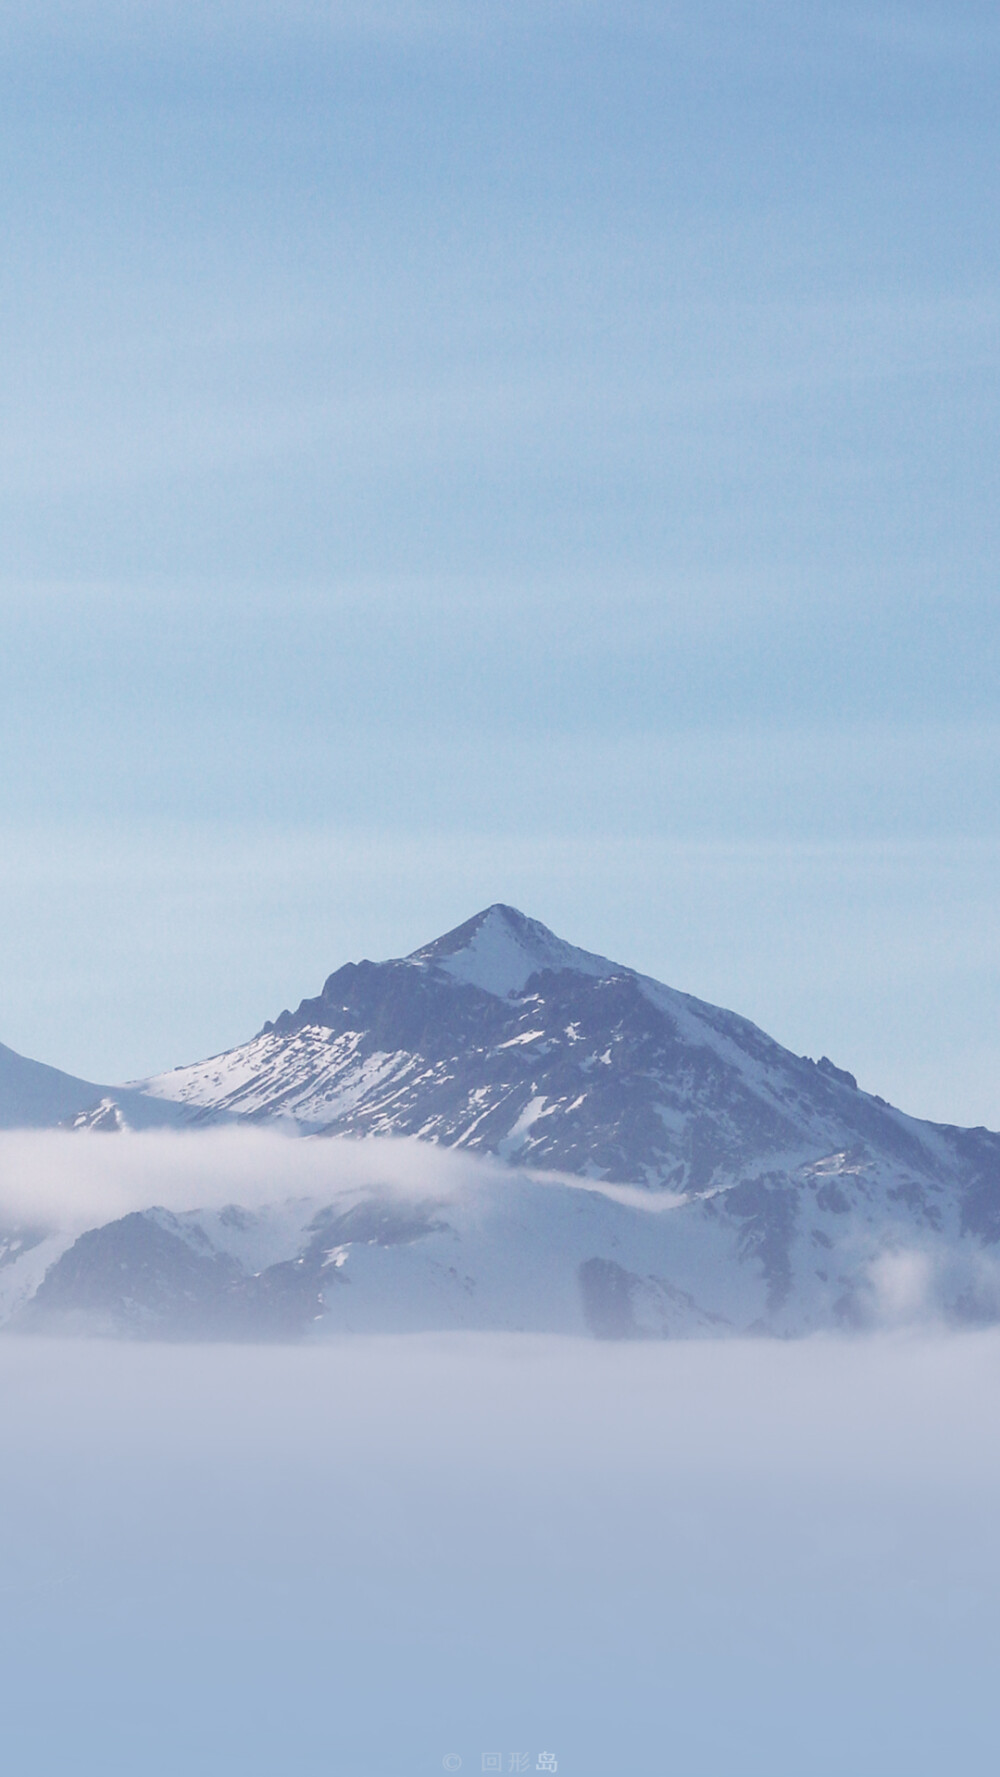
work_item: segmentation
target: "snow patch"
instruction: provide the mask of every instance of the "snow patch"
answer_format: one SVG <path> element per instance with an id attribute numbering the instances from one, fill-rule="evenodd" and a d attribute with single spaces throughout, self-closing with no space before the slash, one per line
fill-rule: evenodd
<path id="1" fill-rule="evenodd" d="M 509 1160 L 525 1143 L 529 1130 L 534 1123 L 544 1112 L 547 1100 L 543 1095 L 531 1098 L 515 1122 L 507 1136 L 497 1146 L 498 1156 L 503 1160 Z"/>
<path id="2" fill-rule="evenodd" d="M 542 970 L 572 970 L 589 976 L 604 977 L 622 973 L 621 966 L 562 941 L 542 923 L 498 903 L 452 934 L 405 959 L 420 966 L 435 965 L 456 981 L 504 998 L 522 989 L 533 974 Z M 451 948 L 452 939 L 461 940 Z"/>

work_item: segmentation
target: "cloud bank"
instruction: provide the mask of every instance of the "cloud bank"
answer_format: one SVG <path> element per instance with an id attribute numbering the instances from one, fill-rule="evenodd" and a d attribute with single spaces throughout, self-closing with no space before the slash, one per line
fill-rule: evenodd
<path id="1" fill-rule="evenodd" d="M 175 1212 L 237 1205 L 250 1210 L 295 1199 L 316 1198 L 328 1202 L 375 1193 L 416 1201 L 447 1202 L 512 1174 L 500 1162 L 408 1138 L 298 1140 L 272 1130 L 241 1127 L 184 1132 L 158 1130 L 114 1135 L 43 1131 L 0 1131 L 0 1223 L 82 1231 L 138 1210 L 160 1206 Z M 549 1184 L 598 1193 L 615 1202 L 656 1215 L 671 1210 L 683 1200 L 665 1191 L 654 1195 L 640 1187 L 607 1185 L 561 1173 L 532 1173 L 540 1189 Z"/>

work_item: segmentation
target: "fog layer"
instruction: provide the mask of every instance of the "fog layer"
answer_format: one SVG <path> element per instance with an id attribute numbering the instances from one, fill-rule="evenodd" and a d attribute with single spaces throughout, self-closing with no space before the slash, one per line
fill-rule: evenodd
<path id="1" fill-rule="evenodd" d="M 569 1340 L 462 1336 L 347 1340 L 325 1348 L 142 1347 L 9 1339 L 0 1345 L 4 1445 L 0 1475 L 6 1747 L 12 1768 L 90 1774 L 394 1777 L 440 1772 L 449 1753 L 478 1774 L 484 1752 L 552 1751 L 564 1776 L 837 1777 L 846 1769 L 912 1777 L 988 1767 L 995 1741 L 995 1675 L 1000 1648 L 1000 1543 L 994 1506 L 1000 1477 L 1000 1334 L 966 1336 L 605 1346 Z"/>

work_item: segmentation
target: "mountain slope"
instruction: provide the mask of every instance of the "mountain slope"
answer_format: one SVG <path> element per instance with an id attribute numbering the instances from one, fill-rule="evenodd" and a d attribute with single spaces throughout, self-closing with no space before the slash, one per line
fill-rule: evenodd
<path id="1" fill-rule="evenodd" d="M 889 1169 L 901 1189 L 933 1219 L 934 1198 L 973 1171 L 1000 1165 L 1000 1141 L 983 1131 L 959 1132 L 906 1116 L 858 1088 L 852 1076 L 828 1062 L 795 1057 L 748 1021 L 569 945 L 510 907 L 493 906 L 436 942 L 398 961 L 346 965 L 328 978 L 320 995 L 268 1024 L 251 1042 L 206 1062 L 138 1084 L 149 1095 L 259 1121 L 284 1120 L 303 1131 L 364 1135 L 409 1134 L 526 1164 L 699 1195 L 736 1184 L 762 1169 L 786 1171 L 842 1153 L 852 1153 L 859 1178 L 876 1162 Z M 969 1213 L 985 1212 L 983 1193 Z"/>
<path id="2" fill-rule="evenodd" d="M 198 1122 L 217 1122 L 223 1114 L 211 1110 L 189 1109 L 184 1103 L 149 1095 L 135 1087 L 109 1087 L 84 1080 L 23 1056 L 0 1043 L 0 1129 L 53 1129 L 63 1125 L 91 1129 L 182 1127 Z"/>
<path id="3" fill-rule="evenodd" d="M 31 1060 L 0 1044 L 0 1128 L 51 1127 L 93 1105 L 109 1089 L 76 1078 L 44 1064 Z"/>

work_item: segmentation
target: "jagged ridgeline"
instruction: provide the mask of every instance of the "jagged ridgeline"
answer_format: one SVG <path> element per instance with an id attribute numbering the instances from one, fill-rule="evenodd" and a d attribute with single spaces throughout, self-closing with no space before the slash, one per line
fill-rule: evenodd
<path id="1" fill-rule="evenodd" d="M 109 1331 L 257 1336 L 435 1326 L 525 1327 L 623 1337 L 754 1329 L 787 1335 L 821 1327 L 871 1325 L 915 1292 L 924 1308 L 964 1322 L 1000 1318 L 1000 1284 L 991 1259 L 1000 1236 L 1000 1136 L 915 1119 L 862 1090 L 843 1067 L 792 1055 L 750 1022 L 569 944 L 513 908 L 496 904 L 407 958 L 345 965 L 328 977 L 319 995 L 281 1013 L 244 1046 L 122 1089 L 94 1086 L 0 1052 L 0 1107 L 5 1125 L 59 1123 L 85 1132 L 249 1122 L 312 1137 L 408 1137 L 501 1161 L 457 1199 L 386 1206 L 372 1190 L 351 1204 L 312 1202 L 296 1208 L 171 1216 L 150 1206 L 57 1252 L 27 1292 L 8 1291 L 21 1324 L 97 1326 Z"/>

